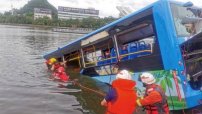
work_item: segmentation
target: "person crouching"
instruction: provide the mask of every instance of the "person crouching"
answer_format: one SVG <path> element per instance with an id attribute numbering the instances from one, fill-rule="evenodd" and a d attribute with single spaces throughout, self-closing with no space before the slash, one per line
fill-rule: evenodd
<path id="1" fill-rule="evenodd" d="M 127 70 L 122 70 L 116 75 L 116 79 L 112 82 L 112 87 L 109 91 L 105 97 L 101 102 L 102 107 L 103 106 L 106 106 L 107 108 L 106 114 L 133 114 L 133 113 L 135 110 L 136 106 L 136 102 L 135 102 L 137 98 L 136 92 L 135 92 L 134 88 L 136 84 L 136 82 L 132 80 L 132 78 L 130 74 Z"/>
<path id="2" fill-rule="evenodd" d="M 139 107 L 140 106 L 144 106 L 146 110 L 147 114 L 169 114 L 169 109 L 167 101 L 167 98 L 164 91 L 163 90 L 159 85 L 155 84 L 155 80 L 154 76 L 150 73 L 144 72 L 146 73 L 142 73 L 142 76 L 141 74 L 140 78 L 143 84 L 146 88 L 146 90 L 144 98 L 139 99 L 136 101 Z"/>

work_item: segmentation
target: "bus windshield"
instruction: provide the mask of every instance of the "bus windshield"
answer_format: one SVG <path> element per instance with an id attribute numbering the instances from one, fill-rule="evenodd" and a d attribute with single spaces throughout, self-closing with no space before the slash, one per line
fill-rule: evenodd
<path id="1" fill-rule="evenodd" d="M 177 36 L 180 37 L 189 37 L 194 35 L 200 32 L 202 32 L 202 9 L 200 9 L 196 7 L 185 7 L 172 3 L 171 4 L 171 9 L 176 30 Z"/>

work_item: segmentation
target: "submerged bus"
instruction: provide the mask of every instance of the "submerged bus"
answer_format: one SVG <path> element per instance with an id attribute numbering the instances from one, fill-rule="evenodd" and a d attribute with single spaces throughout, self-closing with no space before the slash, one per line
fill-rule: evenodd
<path id="1" fill-rule="evenodd" d="M 168 97 L 168 101 L 170 110 L 188 109 L 193 107 L 202 105 L 202 9 L 195 6 L 190 2 L 186 3 L 182 3 L 171 1 L 166 1 L 160 0 L 148 6 L 125 17 L 119 19 L 82 37 L 74 41 L 69 43 L 65 46 L 45 55 L 44 58 L 47 59 L 54 57 L 60 60 L 68 61 L 68 67 L 79 68 L 81 73 L 90 76 L 95 79 L 106 83 L 110 83 L 115 79 L 115 75 L 119 69 L 125 69 L 130 71 L 134 79 L 137 83 L 137 90 L 140 95 L 144 90 L 142 83 L 138 81 L 138 78 L 141 73 L 146 71 L 151 73 L 155 76 L 157 84 L 160 84 L 165 91 Z"/>

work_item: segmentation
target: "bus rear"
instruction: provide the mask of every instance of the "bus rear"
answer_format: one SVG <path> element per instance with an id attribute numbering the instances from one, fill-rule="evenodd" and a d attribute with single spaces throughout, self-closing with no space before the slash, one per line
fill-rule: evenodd
<path id="1" fill-rule="evenodd" d="M 184 68 L 183 72 L 182 73 L 186 81 L 184 83 L 184 92 L 186 97 L 186 101 L 187 107 L 191 107 L 198 106 L 202 105 L 202 8 L 199 8 L 192 5 L 194 4 L 189 3 L 181 5 L 173 3 L 171 3 L 170 6 L 173 19 L 175 27 L 177 37 L 179 45 L 180 43 L 180 48 L 183 62 L 180 64 L 183 64 Z"/>

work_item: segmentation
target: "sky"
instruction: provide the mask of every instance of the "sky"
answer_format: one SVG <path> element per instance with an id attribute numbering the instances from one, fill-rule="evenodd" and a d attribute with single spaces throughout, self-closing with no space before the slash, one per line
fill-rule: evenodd
<path id="1" fill-rule="evenodd" d="M 116 6 L 120 6 L 120 5 L 129 7 L 130 8 L 134 10 L 134 11 L 144 7 L 156 1 L 157 0 L 48 0 L 53 6 L 57 8 L 59 6 L 71 7 L 84 8 L 94 8 L 100 11 L 100 17 L 105 17 L 109 16 L 118 17 L 119 13 L 119 12 L 116 8 Z M 0 0 L 0 11 L 1 13 L 7 11 L 9 11 L 11 8 L 11 6 L 18 9 L 24 6 L 29 0 Z M 185 2 L 189 1 L 193 2 L 195 5 L 200 6 L 202 7 L 202 3 L 201 0 L 176 0 L 179 1 Z"/>

